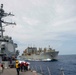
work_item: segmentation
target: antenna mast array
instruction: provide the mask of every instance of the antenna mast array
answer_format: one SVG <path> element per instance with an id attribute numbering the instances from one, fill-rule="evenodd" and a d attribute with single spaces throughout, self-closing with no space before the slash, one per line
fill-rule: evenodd
<path id="1" fill-rule="evenodd" d="M 10 25 L 8 24 L 16 25 L 15 21 L 14 23 L 10 22 L 6 22 L 3 20 L 1 19 L 4 17 L 10 16 L 14 16 L 13 13 L 12 15 L 10 11 L 10 13 L 6 13 L 3 8 L 3 4 L 1 4 L 0 11 L 0 33 L 1 31 L 0 37 L 4 38 L 3 37 L 3 32 L 4 32 L 3 28 L 2 23 L 6 24 Z"/>

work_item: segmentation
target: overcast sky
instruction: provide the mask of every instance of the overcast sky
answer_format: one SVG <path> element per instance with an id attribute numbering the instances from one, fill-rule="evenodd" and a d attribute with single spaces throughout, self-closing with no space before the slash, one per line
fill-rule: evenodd
<path id="1" fill-rule="evenodd" d="M 11 12 L 16 16 L 12 17 L 8 17 L 4 19 L 5 21 L 16 22 L 17 25 L 15 26 L 10 26 L 12 25 L 5 27 L 6 32 L 3 34 L 11 36 L 13 38 L 14 42 L 18 44 L 18 48 L 16 48 L 20 51 L 20 55 L 28 46 L 42 47 L 42 48 L 46 47 L 48 48 L 49 44 L 53 49 L 57 49 L 55 50 L 59 51 L 59 54 L 76 54 L 76 0 L 0 0 L 0 4 L 4 4 L 4 10 L 9 13 L 10 12 Z"/>

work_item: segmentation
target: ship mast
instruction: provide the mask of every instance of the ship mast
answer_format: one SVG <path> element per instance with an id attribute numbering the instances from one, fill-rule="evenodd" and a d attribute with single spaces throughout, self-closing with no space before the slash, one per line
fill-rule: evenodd
<path id="1" fill-rule="evenodd" d="M 6 25 L 11 25 L 9 24 L 16 25 L 16 23 L 8 22 L 6 22 L 2 19 L 5 17 L 10 16 L 14 16 L 13 13 L 12 15 L 10 11 L 10 13 L 6 13 L 3 8 L 3 4 L 1 4 L 0 11 L 0 37 L 3 38 L 3 32 L 4 32 L 2 23 L 4 23 Z"/>

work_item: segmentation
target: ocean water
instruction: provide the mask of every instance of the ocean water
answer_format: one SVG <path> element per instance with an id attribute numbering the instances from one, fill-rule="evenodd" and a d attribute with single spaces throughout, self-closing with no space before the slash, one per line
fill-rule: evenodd
<path id="1" fill-rule="evenodd" d="M 61 72 L 60 68 L 61 69 L 62 67 L 64 71 L 64 75 L 76 75 L 76 55 L 59 55 L 58 57 L 58 61 L 42 62 L 44 61 L 31 61 L 30 63 L 31 69 L 36 70 L 38 72 L 43 73 L 43 75 L 62 75 Z"/>

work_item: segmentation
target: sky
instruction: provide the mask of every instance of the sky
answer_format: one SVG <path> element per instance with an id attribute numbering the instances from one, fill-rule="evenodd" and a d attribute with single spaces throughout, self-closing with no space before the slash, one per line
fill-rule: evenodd
<path id="1" fill-rule="evenodd" d="M 3 9 L 4 7 L 5 12 L 9 13 L 10 12 L 14 14 L 16 16 L 9 16 L 4 18 L 3 17 L 4 21 L 12 22 L 16 22 L 16 25 L 10 25 L 5 27 L 5 30 L 4 35 L 6 35 L 11 36 L 14 41 L 14 42 L 18 44 L 18 46 L 17 50 L 21 51 L 20 52 L 21 55 L 25 49 L 29 46 L 30 47 L 35 47 L 39 48 L 40 47 L 44 48 L 44 47 L 48 48 L 49 46 L 57 51 L 59 51 L 60 56 L 61 55 L 76 54 L 76 0 L 0 0 L 0 4 L 2 4 L 4 5 Z"/>

